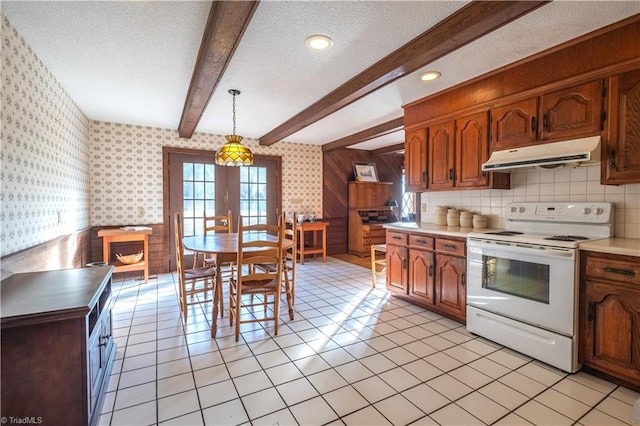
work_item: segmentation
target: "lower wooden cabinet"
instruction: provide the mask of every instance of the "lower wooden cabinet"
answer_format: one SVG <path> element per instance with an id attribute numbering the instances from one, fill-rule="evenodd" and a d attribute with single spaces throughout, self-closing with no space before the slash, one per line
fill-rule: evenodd
<path id="1" fill-rule="evenodd" d="M 394 295 L 463 323 L 466 323 L 466 259 L 465 255 L 466 245 L 463 239 L 442 238 L 436 235 L 419 234 L 387 230 L 387 287 Z"/>
<path id="2" fill-rule="evenodd" d="M 591 252 L 581 252 L 582 275 L 580 291 L 580 348 L 579 359 L 584 366 L 603 373 L 610 378 L 615 378 L 632 387 L 640 390 L 640 257 L 611 255 Z"/>

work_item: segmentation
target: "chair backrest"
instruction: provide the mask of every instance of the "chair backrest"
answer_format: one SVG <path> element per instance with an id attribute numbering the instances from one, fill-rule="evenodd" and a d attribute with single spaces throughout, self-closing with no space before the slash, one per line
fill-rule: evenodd
<path id="1" fill-rule="evenodd" d="M 241 292 L 242 281 L 250 281 L 257 282 L 274 280 L 279 288 L 281 283 L 283 252 L 284 222 L 280 216 L 277 225 L 258 224 L 252 225 L 244 225 L 242 216 L 239 216 L 238 223 L 238 243 L 237 266 L 237 283 Z M 255 264 L 276 264 L 276 271 L 264 271 L 251 266 Z"/>
<path id="2" fill-rule="evenodd" d="M 203 215 L 203 227 L 205 235 L 209 233 L 222 232 L 233 233 L 233 227 L 231 210 L 230 209 L 226 215 L 221 215 L 207 216 L 205 211 Z"/>
<path id="3" fill-rule="evenodd" d="M 289 268 L 293 269 L 295 271 L 296 258 L 297 254 L 297 238 L 298 240 L 297 219 L 296 221 L 297 215 L 294 211 L 292 219 L 290 222 L 286 220 L 286 213 L 283 213 L 283 220 L 285 224 L 284 238 L 292 240 L 293 244 L 292 247 L 286 250 L 286 260 Z"/>
<path id="4" fill-rule="evenodd" d="M 175 236 L 176 260 L 177 270 L 179 282 L 182 286 L 184 279 L 184 249 L 182 243 L 183 235 L 182 226 L 182 222 L 180 213 L 176 213 L 175 216 L 174 228 Z"/>

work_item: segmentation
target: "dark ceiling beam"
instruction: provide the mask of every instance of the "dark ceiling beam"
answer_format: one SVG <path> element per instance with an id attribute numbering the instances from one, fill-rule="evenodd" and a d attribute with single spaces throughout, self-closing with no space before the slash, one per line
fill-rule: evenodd
<path id="1" fill-rule="evenodd" d="M 335 112 L 357 100 L 398 79 L 409 74 L 508 23 L 536 9 L 550 1 L 473 1 L 402 47 L 359 74 L 260 138 L 260 145 L 271 145 Z"/>
<path id="2" fill-rule="evenodd" d="M 323 145 L 321 150 L 324 152 L 349 146 L 394 132 L 403 128 L 403 116 L 384 123 L 342 138 Z"/>
<path id="3" fill-rule="evenodd" d="M 180 138 L 191 138 L 227 66 L 249 23 L 259 1 L 213 1 L 208 18 L 191 81 L 186 98 L 178 129 Z"/>
<path id="4" fill-rule="evenodd" d="M 390 154 L 399 154 L 404 151 L 405 147 L 404 141 L 396 144 L 380 148 L 370 151 L 371 154 L 375 156 L 385 155 Z"/>

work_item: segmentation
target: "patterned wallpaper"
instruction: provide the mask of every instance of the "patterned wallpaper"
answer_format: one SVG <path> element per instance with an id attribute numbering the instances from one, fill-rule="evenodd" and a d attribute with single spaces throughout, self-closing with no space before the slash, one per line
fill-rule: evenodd
<path id="1" fill-rule="evenodd" d="M 88 227 L 89 223 L 89 122 L 58 82 L 4 15 L 0 15 L 2 25 L 1 68 L 1 99 L 0 162 L 1 166 L 0 215 L 0 256 L 4 256 Z"/>
<path id="2" fill-rule="evenodd" d="M 91 226 L 147 224 L 162 223 L 163 212 L 162 161 L 162 146 L 216 151 L 225 142 L 223 135 L 197 133 L 190 139 L 180 139 L 176 130 L 93 121 L 91 125 Z M 282 156 L 283 209 L 289 214 L 294 211 L 305 212 L 322 212 L 322 152 L 320 146 L 283 142 L 268 146 L 259 146 L 256 139 L 244 139 L 243 143 L 257 154 Z"/>

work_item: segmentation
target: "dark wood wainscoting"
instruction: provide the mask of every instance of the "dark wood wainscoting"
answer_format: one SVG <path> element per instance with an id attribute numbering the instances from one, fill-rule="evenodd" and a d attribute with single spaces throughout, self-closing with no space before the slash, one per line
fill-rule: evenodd
<path id="1" fill-rule="evenodd" d="M 66 269 L 83 267 L 87 263 L 91 261 L 89 256 L 90 238 L 90 230 L 86 229 L 64 236 L 55 239 L 21 251 L 5 256 L 0 259 L 0 278 L 5 279 L 16 273 L 36 272 L 40 271 Z"/>
<path id="2" fill-rule="evenodd" d="M 149 252 L 147 261 L 149 262 L 149 274 L 152 275 L 168 272 L 168 259 L 165 258 L 165 249 L 164 224 L 147 224 L 139 226 L 147 226 L 152 228 L 152 233 L 149 237 Z M 100 229 L 108 229 L 119 228 L 119 226 L 101 226 L 99 227 L 92 227 L 90 232 L 91 238 L 90 256 L 91 262 L 102 261 L 102 256 L 103 244 L 102 237 L 97 236 Z M 111 243 L 111 249 L 112 261 L 116 260 L 116 254 L 120 253 L 124 255 L 136 253 L 142 250 L 143 243 L 140 240 L 135 242 L 131 242 Z"/>
<path id="3" fill-rule="evenodd" d="M 357 150 L 344 148 L 323 152 L 323 220 L 330 222 L 330 226 L 327 229 L 327 255 L 348 253 L 348 182 L 354 180 L 352 161 L 365 162 L 372 162 L 376 164 L 379 181 L 394 182 L 394 198 L 400 203 L 402 196 L 402 172 L 404 156 L 395 154 L 375 155 L 368 151 Z"/>

